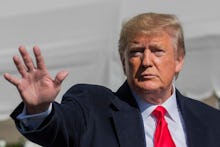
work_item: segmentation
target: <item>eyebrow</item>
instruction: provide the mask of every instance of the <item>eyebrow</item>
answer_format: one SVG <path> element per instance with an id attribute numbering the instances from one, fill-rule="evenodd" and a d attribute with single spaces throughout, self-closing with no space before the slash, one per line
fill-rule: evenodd
<path id="1" fill-rule="evenodd" d="M 148 46 L 153 47 L 162 48 L 164 46 L 160 44 L 153 44 L 155 43 L 151 44 Z"/>
<path id="2" fill-rule="evenodd" d="M 132 45 L 130 46 L 129 47 L 130 50 L 140 49 L 144 49 L 146 47 L 142 45 Z"/>
<path id="3" fill-rule="evenodd" d="M 144 47 L 144 45 L 139 42 L 135 41 L 129 43 L 129 47 L 133 47 L 131 48 L 135 47 L 133 48 L 138 47 Z"/>

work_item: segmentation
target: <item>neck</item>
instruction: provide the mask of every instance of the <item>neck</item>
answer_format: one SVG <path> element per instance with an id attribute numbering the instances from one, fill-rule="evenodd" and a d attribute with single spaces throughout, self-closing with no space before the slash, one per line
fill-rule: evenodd
<path id="1" fill-rule="evenodd" d="M 156 105 L 159 105 L 165 102 L 172 94 L 174 90 L 173 91 L 173 87 L 172 85 L 168 88 L 163 90 L 163 89 L 152 91 L 135 91 L 137 95 L 141 97 L 141 98 L 149 103 Z"/>

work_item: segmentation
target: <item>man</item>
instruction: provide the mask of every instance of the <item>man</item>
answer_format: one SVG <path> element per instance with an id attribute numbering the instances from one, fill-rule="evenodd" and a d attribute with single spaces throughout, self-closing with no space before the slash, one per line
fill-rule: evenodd
<path id="1" fill-rule="evenodd" d="M 23 103 L 19 105 L 11 115 L 14 120 L 20 132 L 30 140 L 44 146 L 59 147 L 79 146 L 82 147 L 115 147 L 119 146 L 124 147 L 174 147 L 220 147 L 220 112 L 202 103 L 183 96 L 174 86 L 173 82 L 177 77 L 182 68 L 185 54 L 184 40 L 181 25 L 177 18 L 173 15 L 152 13 L 144 13 L 134 17 L 124 24 L 121 33 L 119 41 L 119 52 L 124 72 L 127 78 L 124 84 L 120 87 L 116 93 L 102 86 L 81 84 L 71 87 L 64 95 L 61 104 L 54 102 L 55 98 L 59 91 L 62 82 L 69 73 L 63 71 L 59 72 L 54 79 L 51 78 L 44 63 L 40 50 L 36 45 L 33 49 L 37 65 L 35 66 L 26 50 L 24 46 L 18 47 L 24 62 L 24 66 L 16 55 L 13 59 L 15 64 L 22 77 L 21 79 L 16 78 L 8 74 L 3 75 L 7 80 L 16 86 L 22 98 Z"/>

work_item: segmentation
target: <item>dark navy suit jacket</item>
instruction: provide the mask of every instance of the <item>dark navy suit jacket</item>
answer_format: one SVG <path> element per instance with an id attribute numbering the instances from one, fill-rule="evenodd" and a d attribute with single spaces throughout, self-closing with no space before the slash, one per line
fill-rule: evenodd
<path id="1" fill-rule="evenodd" d="M 52 112 L 45 120 L 37 130 L 31 130 L 22 134 L 30 140 L 43 146 L 54 147 L 146 147 L 144 129 L 142 118 L 138 107 L 126 81 L 116 93 L 102 86 L 82 84 L 74 86 L 67 91 L 64 95 L 61 104 L 54 102 Z M 220 112 L 217 110 L 195 100 L 183 96 L 176 89 L 177 102 L 184 121 L 188 147 L 220 147 Z M 19 122 L 16 117 L 23 109 L 23 104 L 20 104 L 11 115 L 19 129 Z"/>

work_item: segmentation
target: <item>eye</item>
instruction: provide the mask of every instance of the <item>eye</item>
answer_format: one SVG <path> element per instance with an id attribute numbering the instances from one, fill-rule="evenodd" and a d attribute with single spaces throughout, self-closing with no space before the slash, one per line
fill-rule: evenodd
<path id="1" fill-rule="evenodd" d="M 164 55 L 165 54 L 165 50 L 160 48 L 154 47 L 150 49 L 152 50 L 151 51 L 154 55 L 159 57 Z"/>
<path id="2" fill-rule="evenodd" d="M 129 55 L 132 57 L 137 57 L 142 56 L 144 52 L 144 48 L 140 47 L 141 48 L 131 48 L 129 52 Z"/>

